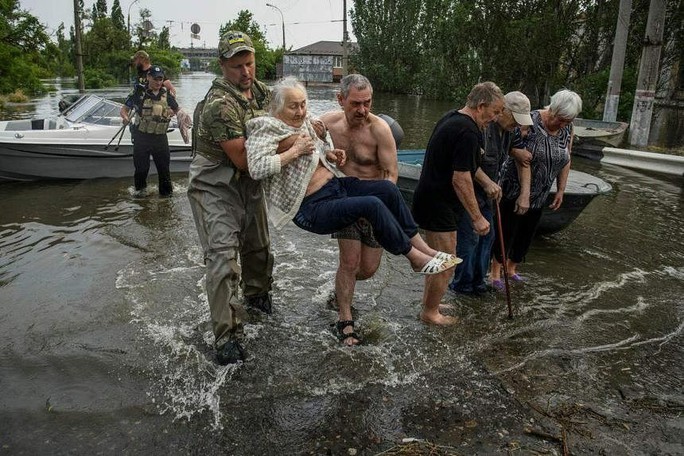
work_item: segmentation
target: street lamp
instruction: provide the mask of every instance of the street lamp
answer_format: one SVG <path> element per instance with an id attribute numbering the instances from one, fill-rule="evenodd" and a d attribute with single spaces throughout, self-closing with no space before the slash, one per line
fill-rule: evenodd
<path id="1" fill-rule="evenodd" d="M 127 18 L 127 28 L 129 36 L 130 36 L 130 11 L 132 6 L 140 0 L 135 0 L 129 5 L 128 9 Z"/>
<path id="2" fill-rule="evenodd" d="M 284 17 L 282 11 L 276 6 L 266 2 L 266 6 L 276 9 L 280 14 L 281 15 L 282 27 L 282 39 L 283 53 L 285 53 L 286 46 L 285 41 L 285 32 Z"/>

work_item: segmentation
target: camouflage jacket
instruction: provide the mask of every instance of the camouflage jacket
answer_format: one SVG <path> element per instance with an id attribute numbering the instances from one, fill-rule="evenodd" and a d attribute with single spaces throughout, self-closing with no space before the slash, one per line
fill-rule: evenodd
<path id="1" fill-rule="evenodd" d="M 265 115 L 271 96 L 268 87 L 264 84 L 255 80 L 252 89 L 254 97 L 251 101 L 244 97 L 238 88 L 222 78 L 216 78 L 206 96 L 196 109 L 202 109 L 198 114 L 195 124 L 196 134 L 193 147 L 197 153 L 209 159 L 228 162 L 227 156 L 220 146 L 220 142 L 238 138 L 246 137 L 246 122 L 255 117 Z"/>

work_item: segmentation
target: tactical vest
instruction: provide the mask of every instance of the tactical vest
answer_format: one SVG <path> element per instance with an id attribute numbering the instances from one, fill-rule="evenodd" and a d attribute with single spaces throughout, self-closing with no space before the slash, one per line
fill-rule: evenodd
<path id="1" fill-rule="evenodd" d="M 254 81 L 252 88 L 254 99 L 252 103 L 247 99 L 236 89 L 232 86 L 227 84 L 223 85 L 216 85 L 212 83 L 212 87 L 203 100 L 198 103 L 193 114 L 193 154 L 199 154 L 211 160 L 218 161 L 224 161 L 230 165 L 232 165 L 218 142 L 204 133 L 202 126 L 201 117 L 209 95 L 214 89 L 218 89 L 224 92 L 223 98 L 237 101 L 237 113 L 241 123 L 243 134 L 246 132 L 246 122 L 252 118 L 261 116 L 266 114 L 265 108 L 270 100 L 270 92 L 266 85 L 258 81 Z"/>
<path id="2" fill-rule="evenodd" d="M 166 91 L 163 90 L 159 99 L 155 100 L 147 97 L 143 101 L 138 128 L 140 132 L 152 134 L 166 134 L 171 117 L 167 97 Z"/>

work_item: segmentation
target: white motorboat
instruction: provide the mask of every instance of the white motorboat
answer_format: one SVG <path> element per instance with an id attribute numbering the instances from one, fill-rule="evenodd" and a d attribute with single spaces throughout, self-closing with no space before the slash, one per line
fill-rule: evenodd
<path id="1" fill-rule="evenodd" d="M 0 121 L 0 179 L 26 181 L 48 179 L 81 179 L 131 177 L 134 173 L 133 150 L 129 128 L 123 126 L 119 113 L 121 104 L 95 95 L 84 95 L 54 118 Z M 191 161 L 191 145 L 184 142 L 177 126 L 171 124 L 168 133 L 171 156 L 171 172 L 187 172 Z M 156 174 L 156 167 L 152 164 L 150 174 Z M 119 133 L 123 127 L 123 135 L 119 142 Z"/>

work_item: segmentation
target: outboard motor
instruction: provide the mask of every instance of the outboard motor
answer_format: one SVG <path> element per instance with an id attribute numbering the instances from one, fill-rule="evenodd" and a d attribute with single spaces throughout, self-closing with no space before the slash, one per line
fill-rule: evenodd
<path id="1" fill-rule="evenodd" d="M 404 136 L 404 133 L 402 128 L 397 121 L 388 115 L 380 113 L 382 114 L 378 114 L 378 117 L 384 120 L 388 124 L 390 128 L 396 144 L 396 148 L 399 149 Z"/>

